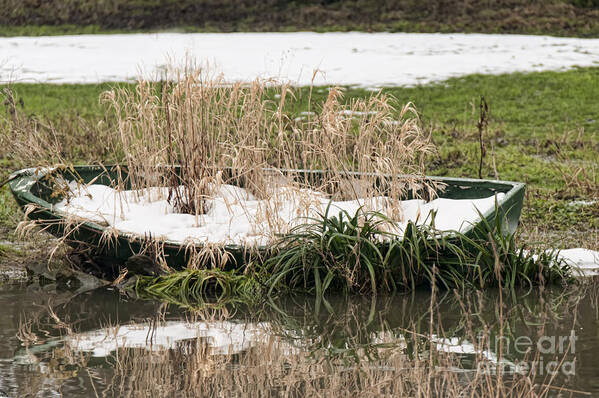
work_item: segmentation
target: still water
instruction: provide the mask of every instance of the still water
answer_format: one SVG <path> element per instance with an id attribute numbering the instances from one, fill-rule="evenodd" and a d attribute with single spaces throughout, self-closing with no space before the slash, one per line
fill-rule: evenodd
<path id="1" fill-rule="evenodd" d="M 188 396 L 279 396 L 326 395 L 339 390 L 341 395 L 398 393 L 415 394 L 420 386 L 435 384 L 431 379 L 453 378 L 454 383 L 471 383 L 477 374 L 492 383 L 515 384 L 518 376 L 531 373 L 535 391 L 542 391 L 548 396 L 599 396 L 599 302 L 594 285 L 504 294 L 496 292 L 418 292 L 390 297 L 334 297 L 318 300 L 313 297 L 297 296 L 249 307 L 241 303 L 221 303 L 193 309 L 137 298 L 109 288 L 86 291 L 59 290 L 53 285 L 42 286 L 36 282 L 27 284 L 3 284 L 0 288 L 0 395 L 11 397 Z M 452 392 L 449 384 L 440 383 L 439 391 Z M 477 395 L 485 396 L 484 387 Z"/>

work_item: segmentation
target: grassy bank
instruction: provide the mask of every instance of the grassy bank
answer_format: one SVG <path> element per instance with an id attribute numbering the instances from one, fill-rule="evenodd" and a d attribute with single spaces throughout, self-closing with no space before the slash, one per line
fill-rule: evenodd
<path id="1" fill-rule="evenodd" d="M 5 0 L 0 15 L 0 36 L 128 32 L 158 30 L 173 30 L 191 32 L 277 31 L 293 31 L 304 30 L 329 31 L 451 32 L 517 33 L 591 37 L 599 37 L 599 11 L 596 0 L 548 0 L 544 1 L 502 0 L 483 3 L 471 0 L 445 1 L 431 0 L 385 1 L 361 0 L 339 1 L 334 0 L 297 2 L 277 0 L 258 2 L 243 0 L 224 2 L 209 0 L 162 1 L 116 0 L 108 2 L 97 2 L 88 0 L 31 2 Z"/>
<path id="2" fill-rule="evenodd" d="M 487 76 L 476 75 L 450 80 L 440 84 L 421 87 L 384 89 L 402 102 L 413 101 L 420 113 L 423 126 L 431 132 L 440 154 L 428 160 L 429 174 L 468 177 L 478 177 L 479 145 L 477 128 L 479 95 L 484 95 L 490 107 L 489 127 L 483 136 L 487 149 L 483 170 L 484 177 L 528 182 L 527 195 L 522 217 L 521 238 L 527 241 L 540 241 L 559 247 L 580 246 L 599 249 L 599 202 L 584 204 L 599 198 L 599 164 L 597 160 L 599 123 L 595 101 L 599 93 L 599 67 L 569 71 Z M 80 85 L 16 84 L 11 87 L 17 95 L 20 105 L 27 114 L 51 121 L 58 127 L 57 133 L 65 154 L 84 162 L 110 158 L 110 148 L 104 148 L 97 134 L 98 126 L 109 127 L 114 121 L 107 118 L 98 98 L 100 93 L 115 84 Z M 0 224 L 4 230 L 0 239 L 4 238 L 20 217 L 4 187 L 0 194 Z M 11 160 L 9 153 L 0 158 L 1 166 L 0 181 L 13 169 L 30 164 L 30 159 Z M 364 89 L 346 88 L 345 100 L 371 94 Z M 322 101 L 329 92 L 325 87 L 316 87 L 311 95 Z M 305 111 L 301 100 L 295 112 Z M 304 88 L 301 96 L 307 98 L 309 89 Z"/>

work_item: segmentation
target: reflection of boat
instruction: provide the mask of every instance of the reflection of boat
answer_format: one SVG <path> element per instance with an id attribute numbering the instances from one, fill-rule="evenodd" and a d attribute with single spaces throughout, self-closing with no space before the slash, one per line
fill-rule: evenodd
<path id="1" fill-rule="evenodd" d="M 319 341 L 303 335 L 298 331 L 292 330 L 279 334 L 281 330 L 274 331 L 270 322 L 239 322 L 220 320 L 218 321 L 200 321 L 196 322 L 168 321 L 161 323 L 133 323 L 97 329 L 85 332 L 70 334 L 64 338 L 64 342 L 71 350 L 79 352 L 87 352 L 96 357 L 106 357 L 120 349 L 136 348 L 151 351 L 160 351 L 178 349 L 186 342 L 200 342 L 207 348 L 210 355 L 228 355 L 237 354 L 254 347 L 276 345 L 278 350 L 288 355 L 297 354 L 301 352 L 313 352 L 317 346 L 326 351 L 334 347 L 326 340 Z M 405 337 L 388 331 L 379 331 L 370 333 L 367 343 L 360 346 L 372 345 L 374 347 L 381 346 L 388 349 L 391 344 L 394 348 L 406 349 Z M 47 344 L 40 346 L 47 350 L 58 344 L 54 340 L 51 345 Z M 35 346 L 34 351 L 44 351 Z"/>
<path id="2" fill-rule="evenodd" d="M 224 321 L 206 322 L 187 322 L 168 321 L 163 324 L 133 324 L 119 325 L 72 335 L 66 337 L 65 342 L 71 348 L 76 351 L 91 352 L 92 356 L 104 357 L 120 348 L 144 348 L 150 350 L 158 350 L 175 349 L 182 341 L 199 339 L 205 340 L 211 354 L 218 355 L 233 354 L 246 350 L 252 346 L 267 339 L 267 323 L 240 323 Z"/>
<path id="3" fill-rule="evenodd" d="M 519 355 L 499 355 L 496 345 L 476 339 L 477 320 L 472 331 L 465 330 L 460 302 L 471 298 L 457 298 L 452 291 L 436 297 L 439 320 L 435 323 L 435 334 L 430 335 L 430 293 L 418 290 L 409 295 L 372 298 L 339 296 L 329 297 L 325 302 L 310 296 L 295 296 L 276 302 L 277 306 L 256 308 L 231 307 L 223 313 L 210 311 L 198 314 L 178 313 L 176 308 L 169 308 L 168 313 L 157 303 L 131 299 L 111 290 L 102 289 L 80 295 L 55 309 L 54 315 L 40 320 L 40 324 L 31 331 L 40 338 L 17 351 L 13 364 L 28 365 L 46 377 L 63 380 L 65 370 L 93 369 L 133 380 L 148 380 L 152 384 L 179 386 L 172 381 L 191 375 L 202 375 L 200 382 L 213 387 L 212 381 L 227 377 L 255 385 L 271 386 L 246 377 L 266 377 L 287 385 L 286 375 L 293 375 L 304 381 L 307 374 L 316 374 L 325 381 L 332 373 L 347 375 L 356 370 L 369 372 L 374 377 L 411 377 L 410 369 L 417 369 L 429 356 L 429 350 L 433 350 L 435 376 L 451 374 L 457 380 L 470 380 L 479 371 L 491 378 L 499 372 L 516 376 L 524 369 L 516 367 L 523 358 Z M 515 298 L 525 308 L 524 319 L 532 325 L 548 313 L 538 296 L 518 295 L 505 299 L 511 309 Z M 495 291 L 489 291 L 485 303 L 476 302 L 470 311 L 487 315 L 494 321 Z M 511 311 L 509 315 L 510 330 L 521 335 L 536 336 L 537 328 L 521 329 L 521 313 Z M 570 313 L 564 303 L 572 304 L 573 300 L 548 298 L 549 303 L 560 302 L 560 313 Z M 68 320 L 58 337 L 55 321 Z M 158 393 L 150 396 L 178 396 Z M 112 379 L 107 385 L 120 385 Z M 208 392 L 194 396 L 210 396 Z"/>
<path id="4" fill-rule="evenodd" d="M 105 225 L 87 220 L 77 223 L 77 228 L 69 229 L 70 224 L 62 214 L 54 210 L 53 205 L 62 199 L 50 185 L 58 176 L 64 181 L 77 181 L 84 184 L 90 183 L 108 185 L 115 181 L 126 180 L 126 169 L 114 167 L 86 166 L 79 166 L 72 169 L 61 169 L 36 171 L 32 169 L 22 170 L 11 175 L 9 185 L 12 192 L 19 205 L 25 210 L 30 218 L 37 220 L 50 232 L 60 237 L 67 235 L 67 242 L 77 246 L 83 243 L 94 248 L 97 253 L 124 262 L 132 256 L 144 252 L 153 241 L 145 236 L 124 233 L 108 229 Z M 504 229 L 514 232 L 518 224 L 524 196 L 524 184 L 511 182 L 436 177 L 428 177 L 431 182 L 444 184 L 444 189 L 438 193 L 440 198 L 453 199 L 476 199 L 492 197 L 496 194 L 502 194 L 496 205 L 483 213 L 484 219 L 492 225 L 497 216 L 505 220 Z M 177 242 L 167 240 L 160 243 L 159 249 L 170 267 L 179 268 L 186 265 L 191 255 L 187 246 Z M 238 264 L 243 264 L 244 257 L 247 253 L 247 247 L 240 245 L 226 245 L 225 248 Z M 325 172 L 319 171 L 306 171 L 298 174 L 311 181 L 319 178 Z M 474 223 L 461 231 L 467 235 L 475 232 L 478 224 Z M 106 243 L 106 236 L 111 236 L 111 244 Z M 197 251 L 203 249 L 201 244 L 196 246 Z M 266 247 L 258 247 L 258 250 L 266 250 Z M 381 176 L 381 182 L 386 177 Z"/>
<path id="5" fill-rule="evenodd" d="M 208 355 L 216 356 L 240 354 L 251 349 L 267 349 L 274 346 L 282 355 L 292 356 L 302 353 L 314 353 L 314 346 L 320 346 L 326 353 L 335 348 L 325 340 L 315 341 L 294 331 L 287 331 L 282 337 L 275 334 L 269 322 L 250 323 L 220 320 L 191 322 L 177 321 L 133 323 L 102 328 L 85 332 L 68 334 L 64 339 L 54 338 L 43 344 L 30 347 L 17 355 L 14 359 L 22 364 L 40 361 L 34 355 L 53 350 L 63 344 L 74 352 L 90 353 L 92 357 L 105 358 L 115 354 L 120 349 L 140 349 L 151 352 L 159 352 L 167 350 L 187 350 L 187 343 L 200 344 Z M 472 362 L 488 364 L 487 370 L 494 372 L 498 370 L 504 373 L 512 373 L 521 371 L 516 364 L 504 358 L 500 358 L 491 349 L 479 349 L 467 340 L 456 337 L 439 337 L 433 334 L 429 339 L 431 349 L 460 357 L 480 357 L 480 361 Z M 352 348 L 377 352 L 376 357 L 384 357 L 386 352 L 405 352 L 413 342 L 409 342 L 403 334 L 387 330 L 380 330 L 369 333 L 366 341 Z M 446 369 L 454 372 L 476 371 L 466 367 Z"/>

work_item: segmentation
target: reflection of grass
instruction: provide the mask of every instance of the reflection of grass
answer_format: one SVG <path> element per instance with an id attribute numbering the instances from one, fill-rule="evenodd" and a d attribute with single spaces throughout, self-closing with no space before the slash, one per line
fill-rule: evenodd
<path id="1" fill-rule="evenodd" d="M 372 353 L 373 358 L 384 344 L 379 344 L 371 338 L 376 335 L 403 336 L 408 347 L 416 348 L 418 339 L 429 334 L 431 315 L 439 327 L 438 334 L 450 337 L 459 337 L 476 343 L 479 333 L 489 334 L 490 339 L 500 335 L 509 339 L 512 344 L 522 334 L 535 334 L 537 330 L 542 330 L 547 320 L 561 320 L 566 331 L 571 320 L 570 316 L 576 312 L 578 303 L 585 295 L 584 288 L 579 291 L 558 288 L 547 292 L 514 290 L 512 295 L 506 295 L 501 303 L 498 290 L 490 289 L 485 292 L 485 299 L 481 300 L 478 291 L 440 291 L 434 296 L 422 291 L 416 291 L 409 294 L 371 297 L 355 296 L 333 296 L 319 297 L 291 296 L 270 302 L 257 312 L 260 320 L 269 322 L 272 332 L 313 352 L 326 352 L 329 357 L 355 359 L 357 351 L 363 354 Z M 503 305 L 506 309 L 500 323 L 495 309 Z M 514 352 L 513 347 L 507 347 L 509 352 Z M 511 360 L 522 359 L 511 356 Z"/>
<path id="2" fill-rule="evenodd" d="M 271 396 L 284 392 L 290 396 L 326 396 L 333 394 L 346 396 L 517 396 L 547 396 L 551 390 L 544 384 L 559 385 L 561 381 L 536 378 L 532 373 L 501 375 L 480 371 L 491 365 L 480 353 L 465 355 L 443 352 L 435 342 L 444 337 L 457 337 L 486 348 L 485 343 L 496 336 L 537 338 L 545 334 L 545 326 L 554 324 L 555 314 L 572 314 L 576 312 L 575 298 L 582 292 L 573 291 L 564 299 L 561 294 L 535 293 L 502 298 L 490 290 L 483 301 L 477 293 L 426 295 L 418 294 L 379 298 L 349 297 L 318 298 L 298 296 L 268 304 L 245 313 L 239 311 L 204 309 L 185 317 L 187 325 L 199 320 L 208 324 L 225 320 L 250 326 L 245 337 L 224 335 L 222 340 L 231 344 L 231 352 L 221 349 L 216 352 L 212 349 L 213 341 L 204 337 L 182 341 L 170 349 L 150 348 L 154 327 L 165 321 L 163 313 L 138 326 L 150 328 L 147 347 L 120 348 L 106 359 L 113 369 L 96 373 L 88 355 L 59 347 L 37 356 L 42 363 L 67 364 L 74 370 L 89 369 L 91 373 L 79 372 L 80 377 L 100 384 L 113 395 L 134 396 L 141 391 L 147 396 L 210 396 L 225 391 L 232 396 Z M 69 382 L 62 377 L 65 366 L 50 366 L 46 377 L 52 377 L 57 386 Z M 49 318 L 75 342 L 78 338 L 58 316 Z M 571 327 L 569 315 L 556 333 L 569 332 Z M 249 347 L 241 350 L 233 347 L 242 337 Z M 254 334 L 248 331 L 258 322 L 264 333 Z M 114 329 L 106 329 L 106 338 L 111 340 Z M 504 312 L 496 311 L 501 305 L 513 310 Z M 24 386 L 31 389 L 31 396 L 40 385 Z M 23 335 L 31 335 L 37 328 L 29 329 Z M 527 359 L 534 360 L 535 352 Z"/>
<path id="3" fill-rule="evenodd" d="M 196 269 L 176 272 L 154 278 L 148 277 L 139 277 L 134 288 L 139 295 L 164 300 L 186 308 L 197 308 L 213 306 L 220 307 L 235 302 L 243 302 L 252 303 L 261 296 L 262 288 L 257 279 L 248 276 L 234 271 L 222 271 L 218 269 Z"/>

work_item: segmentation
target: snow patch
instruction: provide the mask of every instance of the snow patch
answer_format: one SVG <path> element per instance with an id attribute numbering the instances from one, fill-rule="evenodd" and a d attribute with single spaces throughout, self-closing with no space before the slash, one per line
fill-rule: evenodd
<path id="1" fill-rule="evenodd" d="M 141 74 L 150 78 L 160 78 L 169 59 L 181 61 L 188 54 L 200 61 L 209 62 L 229 80 L 251 81 L 257 77 L 282 79 L 298 85 L 314 85 L 332 84 L 379 88 L 385 86 L 418 85 L 476 73 L 491 74 L 564 69 L 576 66 L 593 66 L 599 63 L 599 39 L 562 38 L 543 36 L 512 35 L 463 34 L 371 33 L 328 33 L 299 32 L 295 33 L 200 33 L 196 34 L 164 33 L 0 38 L 0 80 L 58 83 L 91 83 L 107 81 L 126 81 L 135 79 Z M 315 68 L 320 71 L 312 81 Z"/>
<path id="2" fill-rule="evenodd" d="M 578 207 L 591 206 L 597 203 L 599 203 L 599 200 L 580 200 L 576 201 L 572 201 L 568 203 L 568 206 L 573 207 Z"/>
<path id="3" fill-rule="evenodd" d="M 583 248 L 572 248 L 559 251 L 559 257 L 565 261 L 573 267 L 575 276 L 579 276 L 583 277 L 588 276 L 594 276 L 599 275 L 599 252 Z"/>

